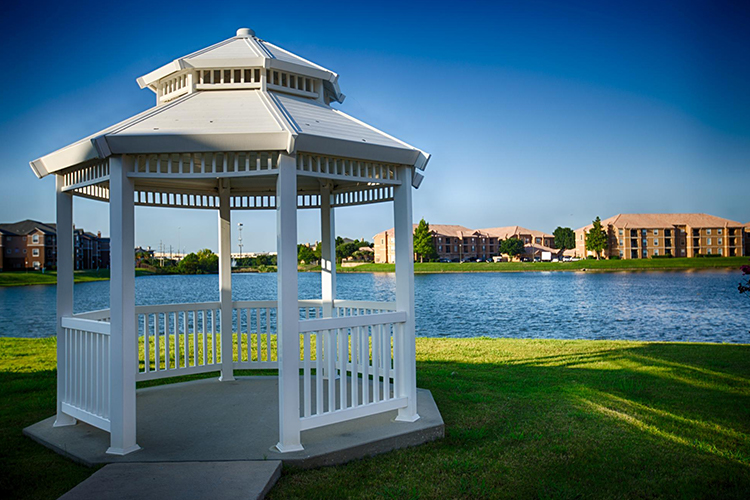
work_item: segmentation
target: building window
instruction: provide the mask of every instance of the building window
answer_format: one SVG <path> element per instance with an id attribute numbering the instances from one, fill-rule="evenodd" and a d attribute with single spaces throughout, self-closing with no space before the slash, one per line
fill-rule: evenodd
<path id="1" fill-rule="evenodd" d="M 654 246 L 658 246 L 659 245 L 659 241 L 658 238 L 655 238 L 653 241 Z"/>
<path id="2" fill-rule="evenodd" d="M 32 251 L 32 255 L 33 257 L 37 257 L 41 254 L 40 253 L 39 249 L 35 248 Z"/>
<path id="3" fill-rule="evenodd" d="M 622 246 L 623 246 L 623 241 L 621 238 L 619 241 L 619 245 Z"/>
<path id="4" fill-rule="evenodd" d="M 619 253 L 620 258 L 623 258 L 624 254 L 622 250 L 620 250 Z"/>
<path id="5" fill-rule="evenodd" d="M 33 264 L 34 269 L 40 269 L 40 267 L 41 267 L 39 262 L 38 261 L 34 261 Z"/>
<path id="6" fill-rule="evenodd" d="M 26 254 L 27 252 L 27 250 L 25 249 L 23 249 L 23 254 Z"/>
<path id="7" fill-rule="evenodd" d="M 384 238 L 381 238 L 381 244 L 384 244 Z"/>
<path id="8" fill-rule="evenodd" d="M 707 250 L 707 254 L 710 254 L 708 255 L 712 254 L 712 250 L 710 248 Z"/>
<path id="9" fill-rule="evenodd" d="M 659 234 L 659 230 L 658 229 L 654 229 L 653 232 L 654 235 L 658 235 Z"/>
<path id="10" fill-rule="evenodd" d="M 712 244 L 712 240 L 711 238 L 707 238 L 707 244 L 710 245 Z"/>
<path id="11" fill-rule="evenodd" d="M 707 235 L 711 235 L 711 229 L 707 229 L 706 232 Z"/>
<path id="12" fill-rule="evenodd" d="M 622 236 L 623 234 L 623 229 L 619 229 L 619 235 Z"/>
<path id="13" fill-rule="evenodd" d="M 647 239 L 644 238 L 642 241 L 642 246 L 645 247 L 647 246 Z"/>
<path id="14" fill-rule="evenodd" d="M 658 256 L 659 254 L 659 253 L 658 249 L 654 249 L 654 253 L 653 254 L 654 256 Z"/>
<path id="15" fill-rule="evenodd" d="M 439 245 L 438 247 L 438 251 L 441 252 L 442 252 L 442 245 Z"/>
<path id="16" fill-rule="evenodd" d="M 641 231 L 643 236 L 645 236 L 647 234 L 647 230 L 646 229 L 642 229 Z"/>
<path id="17" fill-rule="evenodd" d="M 718 244 L 721 245 L 723 244 L 723 238 L 718 238 Z"/>
<path id="18" fill-rule="evenodd" d="M 723 249 L 719 248 L 718 250 L 718 254 L 721 255 L 723 254 Z"/>
<path id="19" fill-rule="evenodd" d="M 39 235 L 33 235 L 32 238 L 32 242 L 35 243 L 39 243 Z"/>
<path id="20" fill-rule="evenodd" d="M 685 253 L 685 249 L 681 249 L 681 255 L 685 255 L 686 251 Z"/>
<path id="21" fill-rule="evenodd" d="M 722 233 L 722 229 L 718 229 L 717 232 L 717 234 L 721 235 Z"/>

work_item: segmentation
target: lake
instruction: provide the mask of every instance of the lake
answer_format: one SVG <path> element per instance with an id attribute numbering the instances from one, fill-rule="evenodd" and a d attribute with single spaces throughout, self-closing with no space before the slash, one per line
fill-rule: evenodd
<path id="1" fill-rule="evenodd" d="M 593 339 L 750 343 L 750 299 L 737 292 L 740 275 L 739 271 L 701 271 L 649 272 L 535 272 L 501 273 L 427 274 L 415 275 L 416 336 L 437 337 L 491 337 Z M 0 337 L 42 337 L 55 335 L 55 286 L 0 287 Z M 218 301 L 218 275 L 197 275 L 193 276 L 150 276 L 136 278 L 136 304 L 141 305 L 182 302 Z M 395 275 L 388 273 L 338 275 L 338 298 L 357 300 L 394 300 Z M 276 298 L 277 274 L 233 274 L 233 300 L 267 300 Z M 79 312 L 108 308 L 109 281 L 75 284 L 74 311 Z M 304 299 L 320 298 L 320 273 L 299 273 L 299 298 Z"/>

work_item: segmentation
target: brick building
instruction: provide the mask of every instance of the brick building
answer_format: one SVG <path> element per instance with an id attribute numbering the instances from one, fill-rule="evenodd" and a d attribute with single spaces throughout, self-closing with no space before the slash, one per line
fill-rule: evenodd
<path id="1" fill-rule="evenodd" d="M 57 267 L 57 249 L 56 228 L 55 224 L 41 222 L 30 220 L 26 220 L 15 223 L 0 224 L 0 271 L 27 270 L 38 270 Z M 74 229 L 75 258 L 75 269 L 96 269 L 109 267 L 109 238 L 102 238 L 101 233 L 95 234 L 86 232 L 81 229 Z"/>
<path id="2" fill-rule="evenodd" d="M 554 236 L 539 231 L 531 230 L 518 226 L 512 226 L 481 229 L 472 229 L 457 225 L 430 224 L 430 229 L 433 235 L 433 240 L 438 256 L 441 260 L 455 261 L 476 260 L 489 260 L 499 255 L 499 246 L 503 240 L 510 238 L 517 238 L 523 240 L 526 247 L 526 257 L 532 257 L 542 251 L 548 250 L 557 253 L 554 248 Z M 376 263 L 395 263 L 395 250 L 394 231 L 393 227 L 374 236 L 374 251 Z"/>
<path id="3" fill-rule="evenodd" d="M 705 255 L 738 256 L 744 255 L 747 237 L 743 234 L 744 226 L 734 221 L 706 214 L 619 214 L 602 221 L 602 226 L 608 237 L 608 247 L 602 254 L 605 258 L 618 257 L 622 259 L 634 259 L 664 256 L 685 257 L 694 257 L 700 254 Z M 575 230 L 577 256 L 582 257 L 594 254 L 585 249 L 586 233 L 591 229 L 592 224 Z"/>

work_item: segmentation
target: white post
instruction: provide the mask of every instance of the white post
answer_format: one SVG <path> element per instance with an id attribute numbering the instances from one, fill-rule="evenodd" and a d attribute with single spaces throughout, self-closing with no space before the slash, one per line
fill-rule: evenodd
<path id="1" fill-rule="evenodd" d="M 394 186 L 394 230 L 396 285 L 396 306 L 398 311 L 406 312 L 407 316 L 406 323 L 397 328 L 394 350 L 398 353 L 395 360 L 396 378 L 395 390 L 398 397 L 408 397 L 408 406 L 399 410 L 396 420 L 412 422 L 420 418 L 417 413 L 415 331 L 414 304 L 414 262 L 413 243 L 411 167 L 402 167 L 399 173 L 401 184 Z"/>
<path id="2" fill-rule="evenodd" d="M 297 270 L 297 211 L 296 158 L 281 154 L 279 162 L 276 192 L 278 289 L 277 318 L 277 347 L 279 378 L 279 441 L 276 447 L 281 452 L 301 451 L 300 434 L 299 367 L 300 359 L 298 291 Z"/>
<path id="3" fill-rule="evenodd" d="M 327 182 L 321 186 L 321 277 L 323 309 L 323 317 L 334 317 L 334 302 L 336 298 L 336 267 L 335 224 L 335 215 L 334 210 L 331 206 L 331 183 Z"/>
<path id="4" fill-rule="evenodd" d="M 54 427 L 76 425 L 76 419 L 62 412 L 62 405 L 66 388 L 65 384 L 68 367 L 65 360 L 66 341 L 61 323 L 62 317 L 72 315 L 73 311 L 74 278 L 73 267 L 74 248 L 73 243 L 73 204 L 72 195 L 62 191 L 64 181 L 62 175 L 56 175 L 56 180 L 57 268 L 57 288 L 56 292 L 57 310 L 57 409 Z"/>
<path id="5" fill-rule="evenodd" d="M 110 346 L 110 445 L 107 454 L 124 455 L 140 449 L 136 442 L 136 395 L 135 378 L 138 360 L 137 331 L 135 321 L 135 270 L 134 247 L 134 189 L 133 180 L 126 175 L 132 168 L 132 158 L 115 155 L 110 158 L 110 220 L 111 254 L 110 303 L 111 329 Z"/>
<path id="6" fill-rule="evenodd" d="M 233 333 L 232 316 L 233 312 L 232 303 L 231 262 L 231 232 L 230 189 L 228 179 L 219 179 L 219 264 L 221 335 L 221 381 L 235 381 L 233 374 Z"/>

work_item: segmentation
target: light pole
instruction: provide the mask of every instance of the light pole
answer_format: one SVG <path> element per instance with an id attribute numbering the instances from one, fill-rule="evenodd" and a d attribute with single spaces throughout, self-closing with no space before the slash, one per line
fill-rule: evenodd
<path id="1" fill-rule="evenodd" d="M 179 255 L 179 253 L 181 248 L 180 235 L 181 227 L 178 227 L 178 244 L 177 249 Z M 181 261 L 181 256 L 180 259 Z"/>
<path id="2" fill-rule="evenodd" d="M 243 225 L 242 223 L 238 223 L 239 239 L 238 244 L 239 242 L 240 260 L 243 256 L 243 252 L 242 233 Z"/>

